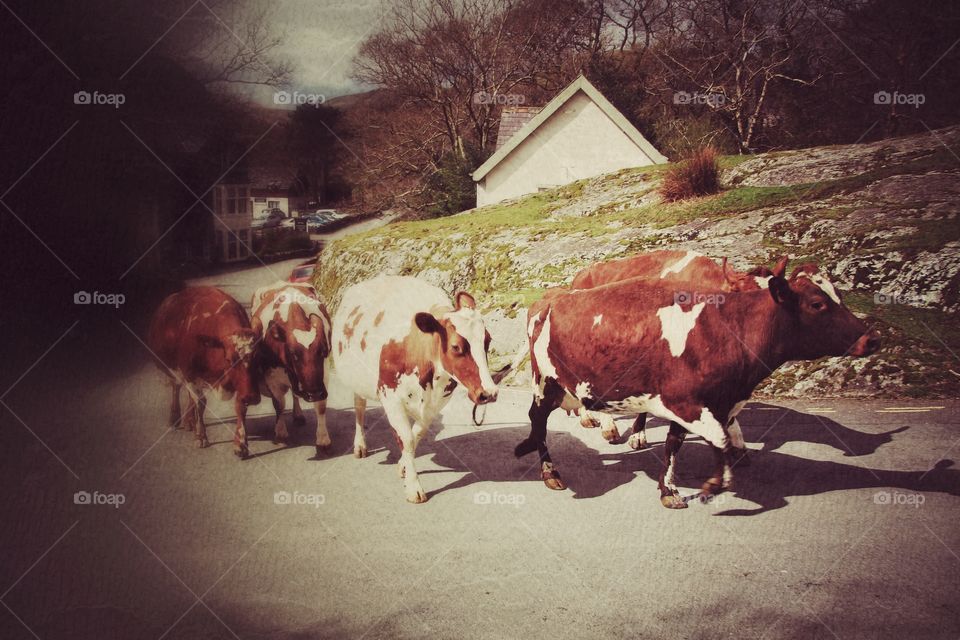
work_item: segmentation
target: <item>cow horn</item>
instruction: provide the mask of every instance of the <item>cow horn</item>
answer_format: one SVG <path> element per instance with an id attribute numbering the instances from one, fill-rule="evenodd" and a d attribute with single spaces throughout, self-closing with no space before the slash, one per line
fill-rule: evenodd
<path id="1" fill-rule="evenodd" d="M 728 284 L 733 285 L 735 282 L 735 278 L 731 278 L 728 267 L 728 261 L 727 257 L 722 257 L 722 272 L 725 279 Z"/>
<path id="2" fill-rule="evenodd" d="M 778 261 L 775 265 L 772 270 L 774 276 L 781 277 L 785 275 L 787 266 L 789 259 L 788 255 L 783 255 Z"/>

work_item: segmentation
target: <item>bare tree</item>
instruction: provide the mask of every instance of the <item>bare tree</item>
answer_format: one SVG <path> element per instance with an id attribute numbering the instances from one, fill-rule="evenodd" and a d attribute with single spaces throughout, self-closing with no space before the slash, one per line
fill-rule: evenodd
<path id="1" fill-rule="evenodd" d="M 806 33 L 814 24 L 805 3 L 789 0 L 678 0 L 671 31 L 660 50 L 671 71 L 685 86 L 674 86 L 673 90 L 693 89 L 693 100 L 714 111 L 727 126 L 743 152 L 751 148 L 768 112 L 771 95 L 784 83 L 813 84 L 820 75 L 804 76 L 808 66 L 802 63 Z"/>

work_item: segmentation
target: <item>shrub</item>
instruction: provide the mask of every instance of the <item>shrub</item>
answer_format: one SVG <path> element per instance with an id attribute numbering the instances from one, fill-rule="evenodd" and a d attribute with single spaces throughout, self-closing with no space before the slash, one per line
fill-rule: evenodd
<path id="1" fill-rule="evenodd" d="M 719 191 L 719 170 L 716 151 L 711 147 L 706 147 L 697 151 L 690 157 L 667 171 L 659 191 L 666 201 L 675 201 L 697 196 L 709 195 Z"/>

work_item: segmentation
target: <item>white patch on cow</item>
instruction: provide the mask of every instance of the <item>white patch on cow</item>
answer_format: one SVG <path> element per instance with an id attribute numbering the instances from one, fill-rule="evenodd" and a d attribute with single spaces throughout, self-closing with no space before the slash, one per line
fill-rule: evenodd
<path id="1" fill-rule="evenodd" d="M 294 329 L 292 332 L 295 340 L 305 348 L 309 348 L 317 338 L 317 328 L 313 328 L 309 330 Z"/>
<path id="2" fill-rule="evenodd" d="M 540 321 L 540 317 L 543 313 L 541 312 L 530 318 L 527 329 L 527 334 L 528 338 L 532 338 L 536 325 Z"/>
<path id="3" fill-rule="evenodd" d="M 578 399 L 590 397 L 591 390 L 591 386 L 589 382 L 581 382 L 576 385 L 575 394 Z"/>
<path id="4" fill-rule="evenodd" d="M 691 422 L 681 418 L 665 405 L 659 395 L 653 396 L 645 394 L 640 396 L 631 396 L 618 401 L 609 401 L 605 404 L 610 408 L 604 412 L 626 414 L 647 413 L 660 418 L 678 423 L 690 432 L 700 436 L 713 445 L 721 449 L 727 446 L 729 439 L 721 424 L 706 407 L 702 407 L 700 416 Z"/>
<path id="5" fill-rule="evenodd" d="M 770 276 L 765 277 L 759 276 L 755 276 L 755 281 L 759 289 L 764 290 L 769 289 L 769 280 Z"/>
<path id="6" fill-rule="evenodd" d="M 732 446 L 739 449 L 745 449 L 746 446 L 741 427 L 736 419 L 733 419 L 728 426 L 728 432 Z"/>
<path id="7" fill-rule="evenodd" d="M 537 366 L 542 378 L 548 377 L 557 379 L 558 375 L 556 369 L 550 359 L 548 354 L 550 335 L 550 311 L 548 311 L 543 323 L 541 332 L 534 344 L 533 349 L 533 354 L 536 359 Z"/>
<path id="8" fill-rule="evenodd" d="M 214 313 L 219 314 L 224 308 L 230 304 L 230 300 L 224 300 L 222 303 Z"/>
<path id="9" fill-rule="evenodd" d="M 669 489 L 674 490 L 676 481 L 675 472 L 677 458 L 677 454 L 675 453 L 670 455 L 670 461 L 664 477 L 664 482 Z"/>
<path id="10" fill-rule="evenodd" d="M 597 327 L 601 324 L 603 316 L 602 314 L 598 314 L 593 317 L 593 327 Z"/>
<path id="11" fill-rule="evenodd" d="M 695 305 L 689 312 L 685 312 L 679 304 L 675 304 L 658 309 L 657 315 L 660 320 L 662 337 L 668 342 L 671 354 L 675 357 L 681 356 L 685 349 L 686 341 L 689 333 L 694 327 L 698 317 L 705 307 L 705 301 Z"/>
<path id="12" fill-rule="evenodd" d="M 688 251 L 683 257 L 673 264 L 664 268 L 660 275 L 661 280 L 671 273 L 681 273 L 693 260 L 701 255 L 694 251 Z"/>
<path id="13" fill-rule="evenodd" d="M 806 277 L 809 279 L 823 291 L 829 298 L 837 304 L 841 304 L 841 301 L 832 283 L 820 274 L 810 274 L 806 272 L 800 272 L 797 277 Z"/>
<path id="14" fill-rule="evenodd" d="M 253 337 L 245 335 L 232 335 L 230 338 L 239 356 L 242 358 L 249 356 L 252 352 L 254 341 Z"/>

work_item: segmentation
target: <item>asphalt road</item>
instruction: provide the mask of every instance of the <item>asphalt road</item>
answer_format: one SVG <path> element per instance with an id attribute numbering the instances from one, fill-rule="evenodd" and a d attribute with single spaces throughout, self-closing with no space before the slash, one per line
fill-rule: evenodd
<path id="1" fill-rule="evenodd" d="M 516 460 L 511 449 L 527 434 L 528 391 L 505 389 L 479 429 L 470 423 L 468 400 L 458 391 L 416 458 L 428 503 L 407 504 L 396 471 L 397 447 L 379 408 L 368 410 L 370 457 L 352 458 L 353 412 L 334 388 L 328 420 L 334 443 L 331 455 L 314 460 L 312 411 L 288 448 L 272 445 L 269 402 L 252 409 L 252 459 L 240 462 L 231 453 L 230 403 L 215 401 L 209 407 L 211 448 L 197 450 L 190 434 L 165 428 L 169 393 L 138 339 L 120 327 L 114 353 L 104 353 L 105 373 L 73 374 L 56 347 L 2 397 L 10 409 L 0 412 L 0 468 L 4 505 L 0 531 L 0 638 L 529 638 L 656 637 L 879 638 L 960 636 L 960 473 L 953 461 L 960 455 L 959 401 L 807 401 L 752 404 L 740 415 L 753 464 L 737 468 L 735 492 L 679 512 L 661 508 L 656 487 L 664 423 L 652 422 L 650 451 L 613 445 L 558 412 L 551 418 L 550 449 L 570 488 L 555 493 L 542 486 L 534 457 Z M 711 455 L 704 443 L 689 439 L 681 455 L 679 482 L 686 494 L 694 493 L 710 469 Z M 239 296 L 274 277 L 263 267 L 213 279 Z M 75 504 L 76 492 L 89 492 L 91 504 Z"/>

